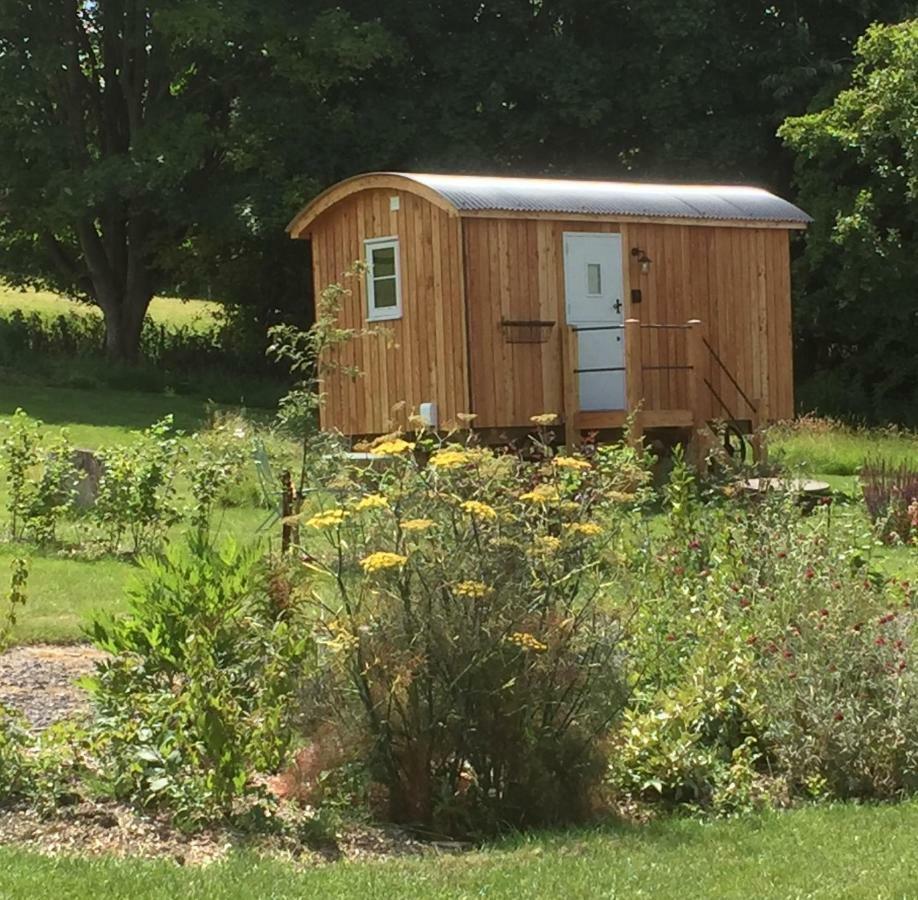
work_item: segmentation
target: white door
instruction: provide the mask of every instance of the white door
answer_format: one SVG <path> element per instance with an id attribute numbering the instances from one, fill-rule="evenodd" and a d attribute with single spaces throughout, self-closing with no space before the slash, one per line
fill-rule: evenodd
<path id="1" fill-rule="evenodd" d="M 623 326 L 624 316 L 622 251 L 620 234 L 565 232 L 563 236 L 567 325 L 577 329 L 579 352 L 579 409 L 584 410 L 625 410 L 624 327 L 612 328 L 607 326 Z"/>

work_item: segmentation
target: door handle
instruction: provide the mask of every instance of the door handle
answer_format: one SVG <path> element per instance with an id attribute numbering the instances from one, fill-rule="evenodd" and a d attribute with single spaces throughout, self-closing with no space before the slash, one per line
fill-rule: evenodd
<path id="1" fill-rule="evenodd" d="M 616 299 L 613 305 L 613 307 L 616 313 L 622 313 L 622 304 L 621 299 Z"/>

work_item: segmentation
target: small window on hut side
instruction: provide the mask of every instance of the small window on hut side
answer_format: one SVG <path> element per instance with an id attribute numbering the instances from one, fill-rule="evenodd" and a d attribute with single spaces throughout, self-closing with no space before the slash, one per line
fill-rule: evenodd
<path id="1" fill-rule="evenodd" d="M 372 321 L 398 319 L 402 316 L 400 284 L 398 238 L 382 238 L 365 241 L 367 273 L 368 319 Z"/>

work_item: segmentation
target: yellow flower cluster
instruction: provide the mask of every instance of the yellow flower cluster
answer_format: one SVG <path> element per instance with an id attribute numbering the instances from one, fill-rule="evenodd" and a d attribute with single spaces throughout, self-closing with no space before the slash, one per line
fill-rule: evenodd
<path id="1" fill-rule="evenodd" d="M 435 524 L 433 520 L 422 518 L 401 521 L 401 530 L 411 532 L 424 531 L 430 528 Z"/>
<path id="2" fill-rule="evenodd" d="M 627 503 L 635 500 L 635 495 L 632 493 L 628 493 L 617 491 L 611 491 L 608 497 L 613 501 L 619 503 Z"/>
<path id="3" fill-rule="evenodd" d="M 594 537 L 602 534 L 603 530 L 601 526 L 596 523 L 590 522 L 584 523 L 571 523 L 566 525 L 565 528 L 568 532 L 582 535 L 588 537 Z"/>
<path id="4" fill-rule="evenodd" d="M 556 423 L 558 419 L 558 415 L 555 413 L 544 413 L 530 417 L 530 421 L 534 424 L 541 426 L 548 426 Z"/>
<path id="5" fill-rule="evenodd" d="M 567 456 L 558 456 L 551 461 L 556 468 L 579 471 L 588 470 L 591 468 L 590 463 L 585 460 Z"/>
<path id="6" fill-rule="evenodd" d="M 361 566 L 368 575 L 385 569 L 401 567 L 407 562 L 407 557 L 392 552 L 382 551 L 378 551 L 371 554 L 360 561 Z"/>
<path id="7" fill-rule="evenodd" d="M 383 441 L 369 450 L 371 455 L 382 456 L 397 455 L 413 451 L 415 447 L 415 443 L 406 441 L 400 438 L 395 438 Z"/>
<path id="8" fill-rule="evenodd" d="M 507 638 L 507 642 L 515 644 L 525 650 L 537 652 L 543 652 L 548 649 L 547 645 L 536 638 L 531 634 L 526 632 L 515 632 Z"/>
<path id="9" fill-rule="evenodd" d="M 381 508 L 386 508 L 389 504 L 387 498 L 379 494 L 371 494 L 360 499 L 355 505 L 355 509 L 358 511 Z"/>
<path id="10" fill-rule="evenodd" d="M 537 552 L 541 554 L 548 555 L 554 554 L 561 549 L 562 543 L 559 538 L 551 535 L 543 535 L 535 538 L 534 545 Z"/>
<path id="11" fill-rule="evenodd" d="M 429 459 L 429 465 L 436 469 L 454 469 L 463 467 L 474 461 L 475 457 L 472 453 L 462 449 L 453 447 L 438 451 Z"/>
<path id="12" fill-rule="evenodd" d="M 479 599 L 484 597 L 492 591 L 485 583 L 478 581 L 461 581 L 454 586 L 453 591 L 456 595 Z"/>
<path id="13" fill-rule="evenodd" d="M 546 485 L 542 484 L 537 486 L 530 491 L 520 495 L 520 500 L 533 503 L 549 503 L 559 499 L 559 494 L 557 488 L 551 485 Z"/>
<path id="14" fill-rule="evenodd" d="M 468 500 L 461 503 L 461 508 L 474 517 L 485 520 L 492 520 L 497 518 L 497 513 L 494 508 L 480 501 L 474 500 Z"/>
<path id="15" fill-rule="evenodd" d="M 332 638 L 322 642 L 330 649 L 336 652 L 341 652 L 348 651 L 354 648 L 359 642 L 358 636 L 350 632 L 346 626 L 337 620 L 332 620 L 325 624 Z"/>
<path id="16" fill-rule="evenodd" d="M 307 527 L 318 529 L 322 529 L 339 526 L 347 516 L 347 512 L 339 508 L 335 508 L 317 514 L 308 519 L 305 523 Z"/>

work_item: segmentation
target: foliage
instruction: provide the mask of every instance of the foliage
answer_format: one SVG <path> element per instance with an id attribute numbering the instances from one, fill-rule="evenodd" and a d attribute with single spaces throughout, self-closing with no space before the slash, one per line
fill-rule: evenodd
<path id="1" fill-rule="evenodd" d="M 182 448 L 172 429 L 172 415 L 165 417 L 142 433 L 139 440 L 131 444 L 105 448 L 99 453 L 103 466 L 97 497 L 92 509 L 94 518 L 103 530 L 108 548 L 114 552 L 119 550 L 125 535 L 130 536 L 132 552 L 136 554 L 153 549 L 163 538 L 167 528 L 179 519 L 179 512 L 175 501 L 176 493 L 175 477 Z"/>
<path id="2" fill-rule="evenodd" d="M 297 604 L 283 569 L 266 565 L 257 549 L 227 544 L 218 550 L 194 539 L 185 547 L 170 546 L 163 557 L 143 561 L 144 578 L 131 590 L 132 613 L 115 621 L 94 620 L 91 633 L 96 644 L 113 655 L 101 668 L 93 683 L 97 751 L 111 775 L 113 792 L 142 805 L 168 808 L 179 820 L 191 826 L 216 814 L 229 814 L 240 797 L 252 790 L 255 773 L 274 771 L 283 761 L 292 737 L 293 693 L 312 656 L 312 641 L 301 621 Z"/>
<path id="3" fill-rule="evenodd" d="M 0 620 L 0 654 L 8 647 L 11 632 L 17 622 L 17 613 L 26 605 L 29 573 L 29 561 L 20 557 L 13 557 L 10 566 L 10 586 L 5 598 L 5 610 L 3 616 Z"/>
<path id="4" fill-rule="evenodd" d="M 544 442 L 533 446 L 536 463 L 422 435 L 417 445 L 394 435 L 377 442 L 370 452 L 380 457 L 380 467 L 343 467 L 335 482 L 336 504 L 304 514 L 301 529 L 319 540 L 309 542 L 323 655 L 328 715 L 356 714 L 357 746 L 365 746 L 372 775 L 389 790 L 389 814 L 399 820 L 459 833 L 583 817 L 602 766 L 600 745 L 625 703 L 627 684 L 621 645 L 628 604 L 603 608 L 606 551 L 620 539 L 636 497 L 616 491 L 609 473 L 616 471 L 609 451 L 596 451 L 608 465 L 592 465 L 579 456 L 559 456 Z M 431 455 L 426 466 L 415 460 L 414 450 Z"/>
<path id="5" fill-rule="evenodd" d="M 911 672 L 917 660 L 912 649 L 914 588 L 873 576 L 863 565 L 862 537 L 838 520 L 827 505 L 807 520 L 791 492 L 701 505 L 689 474 L 675 467 L 664 531 L 646 533 L 643 553 L 632 558 L 623 590 L 641 599 L 627 651 L 649 668 L 616 740 L 611 758 L 611 781 L 635 794 L 724 812 L 813 793 L 833 797 L 893 797 L 913 792 L 914 747 L 918 746 L 918 716 Z"/>
<path id="6" fill-rule="evenodd" d="M 852 412 L 874 421 L 890 419 L 912 424 L 918 422 L 913 389 L 918 373 L 912 338 L 915 326 L 914 285 L 918 272 L 915 250 L 918 202 L 918 19 L 896 25 L 871 27 L 856 47 L 857 64 L 850 83 L 826 109 L 786 121 L 779 133 L 797 154 L 797 176 L 801 202 L 817 219 L 806 236 L 806 250 L 797 272 L 797 319 L 801 340 L 799 357 L 802 374 L 810 380 L 809 403 L 828 413 Z"/>
<path id="7" fill-rule="evenodd" d="M 893 466 L 883 459 L 873 459 L 866 462 L 861 471 L 860 477 L 866 508 L 882 539 L 909 543 L 913 538 L 918 540 L 918 469 L 906 462 Z"/>
<path id="8" fill-rule="evenodd" d="M 72 447 L 64 431 L 47 441 L 40 422 L 29 418 L 23 410 L 18 409 L 6 424 L 6 435 L 0 445 L 0 451 L 9 492 L 9 536 L 14 540 L 29 538 L 41 543 L 54 542 L 57 522 L 71 510 L 76 492 L 76 475 L 72 461 Z"/>
<path id="9" fill-rule="evenodd" d="M 227 419 L 216 423 L 212 428 L 195 434 L 191 440 L 191 446 L 184 473 L 188 481 L 191 504 L 187 512 L 188 522 L 197 539 L 205 542 L 209 539 L 215 505 L 227 499 L 228 490 L 240 479 L 242 467 L 251 455 L 243 441 L 245 434 L 244 427 L 237 421 Z"/>

